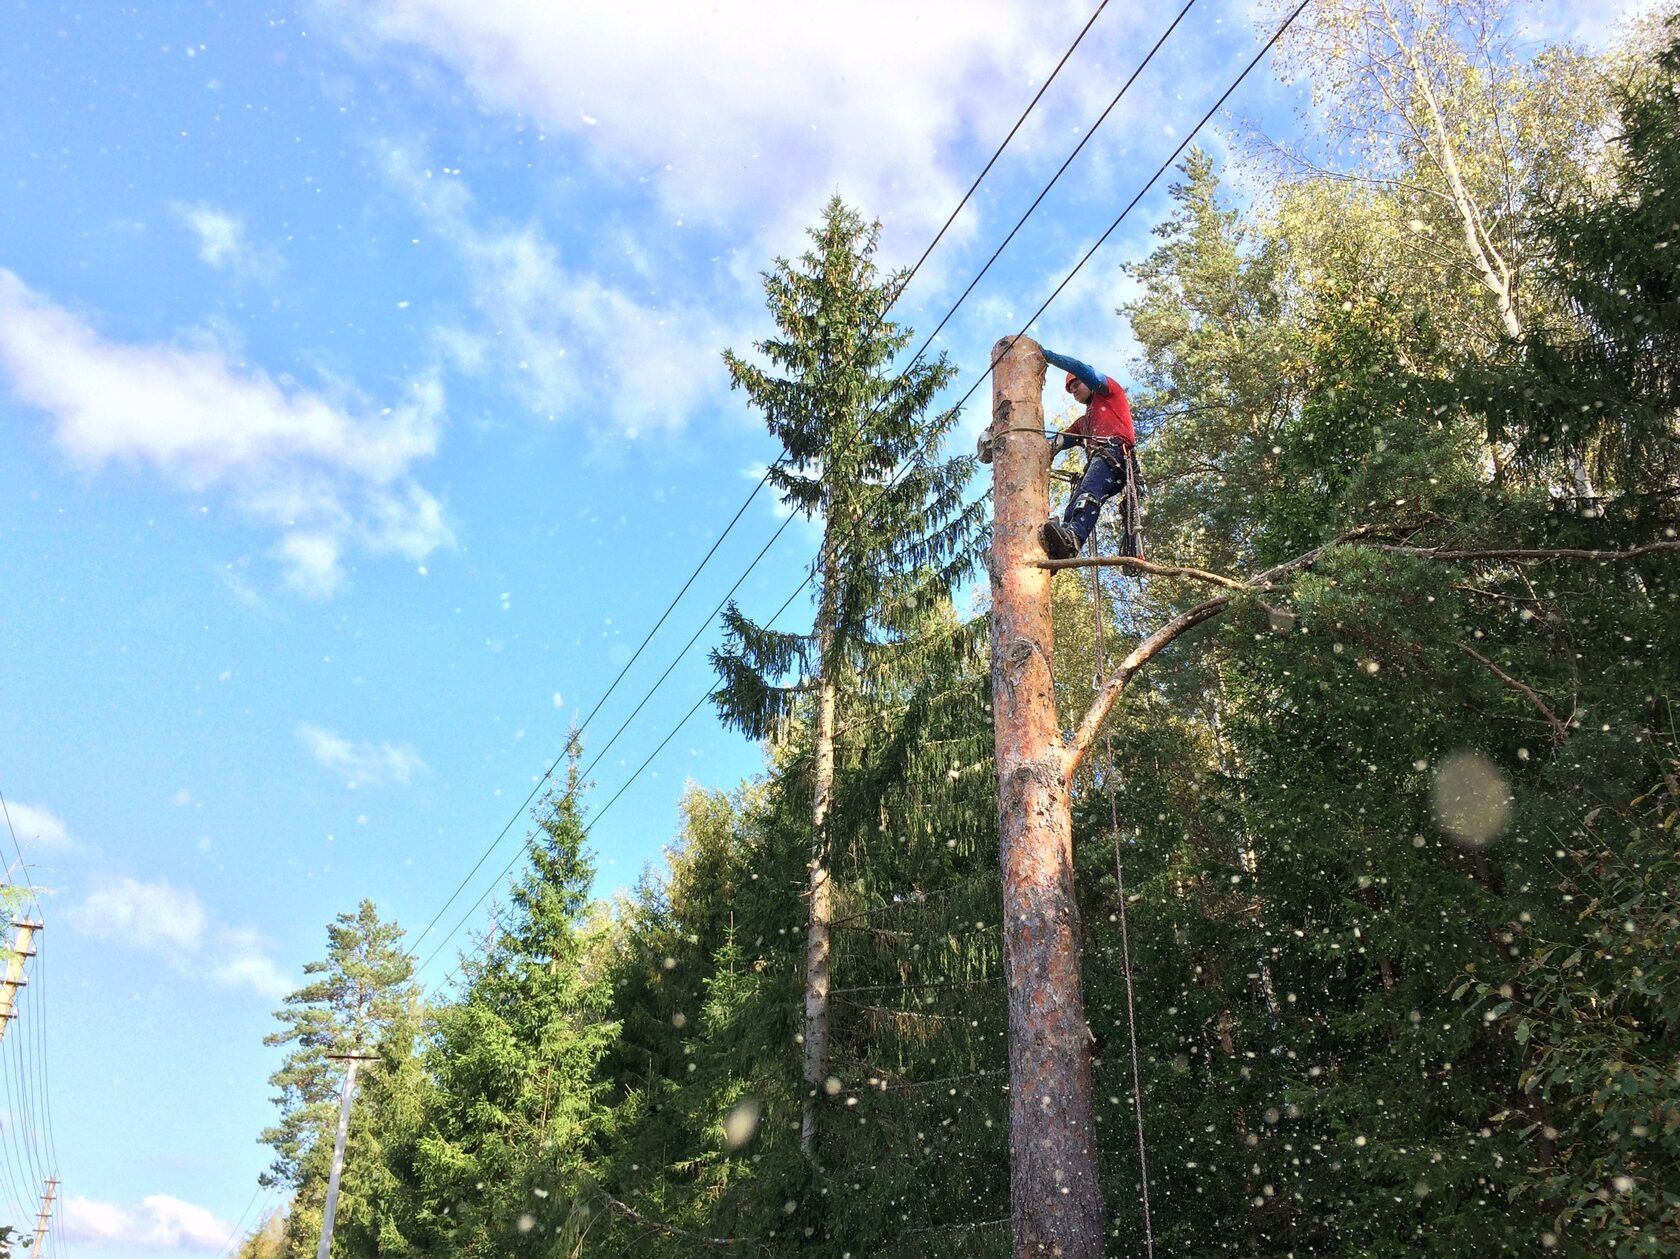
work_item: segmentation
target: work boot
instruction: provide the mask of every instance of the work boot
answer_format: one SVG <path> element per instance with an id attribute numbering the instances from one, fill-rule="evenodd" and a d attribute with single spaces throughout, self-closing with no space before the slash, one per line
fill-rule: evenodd
<path id="1" fill-rule="evenodd" d="M 1065 523 L 1053 519 L 1046 522 L 1041 531 L 1041 539 L 1045 550 L 1049 558 L 1057 560 L 1073 558 L 1079 553 L 1079 541 Z"/>

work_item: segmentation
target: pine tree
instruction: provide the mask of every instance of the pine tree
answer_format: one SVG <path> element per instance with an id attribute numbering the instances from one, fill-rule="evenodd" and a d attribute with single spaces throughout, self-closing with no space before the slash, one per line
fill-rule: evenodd
<path id="1" fill-rule="evenodd" d="M 810 719 L 811 783 L 803 1073 L 807 1090 L 800 1140 L 808 1159 L 817 1157 L 817 1110 L 829 1082 L 829 975 L 834 894 L 832 875 L 836 735 L 869 688 L 898 681 L 906 641 L 974 561 L 970 545 L 980 514 L 963 500 L 968 460 L 938 461 L 934 455 L 956 416 L 925 413 L 953 370 L 943 356 L 893 374 L 890 364 L 912 335 L 884 315 L 903 278 L 879 276 L 874 260 L 880 232 L 835 197 L 810 235 L 814 246 L 795 264 L 781 259 L 764 280 L 777 335 L 758 344 L 768 370 L 726 353 L 733 384 L 746 392 L 787 454 L 771 468 L 770 480 L 788 506 L 821 523 L 813 628 L 799 635 L 752 623 L 734 604 L 726 612 L 726 642 L 712 657 L 722 681 L 716 697 L 724 721 L 754 738 L 787 731 L 795 716 Z"/>
<path id="2" fill-rule="evenodd" d="M 395 923 L 382 921 L 373 902 L 364 900 L 354 913 L 340 913 L 329 926 L 326 958 L 308 963 L 303 970 L 312 979 L 285 999 L 285 1007 L 275 1014 L 283 1027 L 265 1037 L 265 1045 L 290 1047 L 280 1068 L 270 1078 L 280 1115 L 278 1123 L 264 1131 L 260 1139 L 275 1150 L 275 1158 L 260 1180 L 266 1186 L 286 1186 L 294 1192 L 287 1228 L 290 1253 L 312 1252 L 318 1235 L 344 1068 L 327 1055 L 371 1050 L 414 997 L 411 962 L 402 948 L 403 931 Z"/>

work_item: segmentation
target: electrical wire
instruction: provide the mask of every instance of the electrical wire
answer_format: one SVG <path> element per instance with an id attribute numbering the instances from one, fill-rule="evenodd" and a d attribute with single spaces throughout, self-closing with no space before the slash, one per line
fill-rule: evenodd
<path id="1" fill-rule="evenodd" d="M 1039 206 L 1090 139 L 1125 95 L 1193 6 L 1197 0 L 1188 0 L 1084 135 L 971 281 L 947 313 L 934 328 L 912 358 L 912 366 L 926 351 L 1010 242 Z"/>
<path id="2" fill-rule="evenodd" d="M 0 1064 L 0 1074 L 4 1074 L 8 1113 L 13 1122 L 9 1127 L 15 1150 L 21 1150 L 18 1166 L 19 1173 L 26 1184 L 44 1185 L 45 1176 L 38 1158 L 31 1128 L 19 1054 L 11 1037 L 7 1041 L 15 1046 L 4 1054 L 11 1070 L 7 1073 L 5 1064 Z M 24 1196 L 25 1203 L 38 1200 L 40 1190 L 31 1195 L 26 1189 Z M 30 1209 L 27 1218 L 32 1218 L 34 1210 Z"/>
<path id="3" fill-rule="evenodd" d="M 709 686 L 673 728 L 618 789 L 592 817 L 583 829 L 580 839 L 586 839 L 594 827 L 612 806 L 640 776 L 686 724 L 712 696 Z M 445 939 L 415 970 L 416 975 L 425 970 L 447 945 L 447 940 L 455 935 L 478 909 L 489 895 L 510 874 L 521 858 L 533 853 L 532 840 L 527 838 L 520 850 L 467 911 Z M 766 627 L 772 626 L 803 589 L 803 585 L 789 596 L 767 622 Z"/>
<path id="4" fill-rule="evenodd" d="M 948 310 L 935 329 L 934 333 L 928 337 L 912 357 L 911 361 L 900 371 L 892 384 L 888 386 L 887 392 L 890 392 L 891 388 L 903 380 L 914 367 L 932 343 L 933 340 L 944 327 L 962 304 L 971 293 L 980 280 L 987 272 L 1005 247 L 1026 221 L 1042 202 L 1044 198 L 1070 164 L 1075 157 L 1088 141 L 1095 131 L 1108 116 L 1117 105 L 1153 58 L 1158 50 L 1163 46 L 1167 39 L 1177 27 L 1189 10 L 1194 4 L 1196 0 L 1187 0 L 1187 2 L 1174 18 L 1168 26 L 1130 76 L 1125 82 L 1098 118 L 1087 131 L 1073 151 L 1045 186 L 1028 209 L 1017 222 L 1003 242 L 993 253 L 956 301 Z M 689 642 L 676 657 L 667 668 L 665 672 L 650 690 L 644 696 L 641 702 L 637 707 L 636 712 L 639 712 L 643 706 L 647 703 L 676 665 L 702 633 L 711 625 L 711 617 L 716 615 L 715 610 L 701 625 Z M 529 839 L 526 844 L 521 850 L 521 854 L 516 854 L 513 860 L 504 870 L 502 875 L 483 892 L 468 912 L 446 936 L 445 941 L 451 938 L 465 923 L 489 895 L 491 891 L 500 884 L 500 879 L 506 875 L 518 861 L 523 853 L 529 850 Z M 880 499 L 896 485 L 901 477 L 914 465 L 914 458 L 912 460 L 902 464 L 898 471 L 879 492 L 874 498 L 873 503 L 879 503 Z M 815 578 L 817 571 L 817 567 L 814 562 L 808 567 L 806 576 L 799 586 L 795 589 L 782 606 L 783 611 Z M 744 581 L 746 576 L 751 572 L 768 548 L 768 545 L 748 566 L 737 580 L 736 585 L 732 589 L 738 588 L 739 584 Z M 433 951 L 420 966 L 416 968 L 416 974 L 425 969 L 430 963 L 442 950 L 442 945 Z M 954 408 L 948 410 L 959 410 L 978 386 L 978 380 L 975 385 L 971 386 L 969 390 Z M 1043 309 L 1047 308 L 1050 302 L 1066 285 L 1067 281 L 1065 279 L 1063 283 L 1041 307 L 1038 314 L 1042 314 Z M 1132 203 L 1135 205 L 1153 184 L 1159 176 L 1157 174 Z M 783 526 L 777 530 L 776 536 L 772 538 L 772 543 L 775 540 L 791 521 L 791 516 L 788 521 L 784 521 Z M 694 711 L 699 707 L 699 702 L 697 703 L 682 720 L 685 722 L 692 716 Z M 1095 20 L 1096 14 L 1093 14 L 1092 20 L 1088 21 L 1085 29 L 1080 32 L 1079 38 L 1082 39 L 1085 31 L 1089 29 L 1091 22 Z M 642 766 L 632 775 L 631 782 L 641 772 L 641 768 L 645 768 L 647 762 L 644 761 Z M 594 761 L 590 762 L 592 767 L 601 758 L 598 754 Z M 1109 232 L 1105 232 L 1103 239 L 1115 229 L 1111 226 Z M 926 451 L 917 451 L 918 456 Z M 1063 64 L 1068 57 L 1064 54 Z M 670 737 L 669 734 L 664 742 L 668 742 Z M 1036 104 L 1038 97 L 1034 97 L 1034 104 Z M 1057 68 L 1058 72 L 1062 63 L 1059 63 Z M 1199 130 L 1202 124 L 1198 124 L 1197 130 Z M 1101 6 L 1099 6 L 1098 13 L 1101 13 Z M 506 835 L 506 828 L 504 828 L 503 835 Z M 1076 38 L 1075 45 L 1080 42 Z M 1102 244 L 1102 240 L 1099 240 L 1098 245 Z M 631 716 L 633 720 L 635 713 L 632 713 Z M 1035 319 L 1039 316 L 1035 314 L 1033 318 Z M 535 795 L 535 790 L 533 790 L 532 797 Z M 1091 252 L 1095 253 L 1095 246 Z M 618 733 L 622 733 L 622 726 Z M 621 795 L 624 788 L 620 788 Z M 601 814 L 597 814 L 597 821 Z M 896 293 L 893 299 L 896 302 Z M 497 842 L 499 845 L 500 839 L 499 836 Z M 1015 133 L 1012 129 L 1011 136 Z M 616 741 L 617 734 L 613 737 Z M 455 898 L 452 894 L 451 901 Z M 482 865 L 482 857 L 479 864 Z M 663 741 L 660 746 L 664 747 Z M 1187 144 L 1189 138 L 1184 142 Z M 1082 266 L 1084 260 L 1079 264 Z M 460 890 L 457 889 L 457 896 Z M 1225 94 L 1229 96 L 1229 91 Z M 1017 128 L 1021 124 L 1017 123 Z M 970 192 L 974 191 L 971 187 Z M 780 615 L 780 609 L 777 614 Z M 1069 53 L 1073 50 L 1070 48 Z M 1221 103 L 1224 99 L 1222 96 Z M 1076 267 L 1075 272 L 1079 269 Z M 983 380 L 984 376 L 979 379 Z M 618 797 L 615 795 L 614 800 Z M 603 808 L 602 813 L 606 810 Z M 725 601 L 727 603 L 727 595 Z M 475 866 L 475 870 L 479 867 Z"/>
<path id="5" fill-rule="evenodd" d="M 1306 7 L 1310 0 L 1302 0 L 1297 7 L 1178 145 L 1171 154 L 1080 259 L 1068 274 L 1025 322 L 1018 332 L 1008 339 L 1012 343 L 1020 338 L 1042 315 L 1154 186 L 1208 122 Z M 990 374 L 989 370 L 977 377 L 950 411 L 960 410 Z M 878 503 L 883 495 L 895 486 L 902 475 L 912 464 L 906 463 L 872 500 L 871 507 Z M 817 571 L 814 563 L 807 571 L 805 579 L 789 598 L 789 603 L 813 581 Z M 1177 25 L 1189 8 L 1188 3 L 1174 19 L 1168 33 Z M 1150 52 L 1151 57 L 1167 36 L 1163 35 Z M 1135 73 L 1127 82 L 1127 88 L 1137 77 Z"/>
<path id="6" fill-rule="evenodd" d="M 768 467 L 758 482 L 658 619 L 571 736 L 574 740 L 581 735 L 654 637 L 769 479 L 772 471 Z M 419 946 L 513 826 L 529 807 L 544 783 L 550 779 L 568 752 L 563 748 L 537 781 L 528 795 L 427 925 L 405 951 L 404 958 L 412 958 Z"/>
<path id="7" fill-rule="evenodd" d="M 231 1228 L 227 1239 L 217 1251 L 215 1259 L 221 1259 L 236 1252 L 241 1239 L 243 1227 L 259 1197 L 263 1195 L 265 1187 L 259 1183 L 239 1216 Z M 267 1186 L 268 1197 L 274 1196 L 277 1186 Z M 259 1212 L 258 1220 L 263 1217 Z"/>
<path id="8" fill-rule="evenodd" d="M 14 1022 L 21 1024 L 22 1045 L 9 1053 L 16 1067 L 21 1116 L 7 1077 L 9 1131 L 15 1152 L 20 1141 L 44 1193 L 47 1178 L 59 1178 L 59 1163 L 51 1108 L 45 1034 L 45 934 L 43 929 L 36 934 L 33 982 L 23 987 L 21 998 L 14 998 L 14 1010 L 19 1016 Z M 26 878 L 28 867 L 4 795 L 0 792 L 0 806 L 21 872 Z M 63 1253 L 58 1231 L 49 1226 L 45 1248 L 51 1253 Z M 39 899 L 33 886 L 27 884 L 36 921 L 45 922 Z M 31 1218 L 27 1196 L 22 1207 L 22 1221 Z M 15 1035 L 9 1042 L 15 1046 L 19 1043 Z M 23 1003 L 28 1002 L 28 1013 L 23 1012 Z M 22 1132 L 10 1131 L 22 1124 Z M 57 1199 L 62 1210 L 62 1193 Z M 25 1171 L 20 1160 L 17 1170 Z"/>
<path id="9" fill-rule="evenodd" d="M 1054 68 L 1010 130 L 994 151 L 982 169 L 965 192 L 957 205 L 913 266 L 896 286 L 887 304 L 875 319 L 875 326 L 879 327 L 937 245 L 968 203 L 970 199 L 1039 102 L 1098 18 L 1106 8 L 1109 0 L 1101 0 L 1076 37 L 1064 52 Z M 572 734 L 571 739 L 577 739 L 621 681 L 674 609 L 680 600 L 729 534 L 759 492 L 769 480 L 776 467 L 780 466 L 787 457 L 785 451 L 773 464 L 769 466 L 713 545 L 690 575 L 676 595 L 667 606 L 661 616 L 617 674 L 605 692 L 582 722 Z M 426 927 L 417 935 L 411 945 L 405 950 L 404 957 L 409 959 L 416 955 L 420 944 L 432 931 L 443 915 L 465 889 L 474 876 L 506 836 L 508 832 L 530 806 L 541 790 L 544 783 L 550 780 L 567 753 L 564 748 L 544 773 L 539 777 L 528 795 L 491 843 L 480 856 L 473 866 L 457 885 Z M 607 746 L 616 740 L 618 736 L 658 689 L 684 654 L 692 647 L 693 643 L 710 624 L 712 619 L 727 601 L 728 595 L 724 601 L 708 616 L 694 636 L 667 668 L 661 676 L 648 691 L 629 718 L 612 737 Z M 942 328 L 988 268 L 1002 250 L 1001 245 L 979 274 L 970 284 L 956 304 L 949 310 L 939 326 Z M 768 543 L 741 574 L 731 589 L 732 594 L 753 570 L 769 548 Z M 898 379 L 902 379 L 925 351 L 925 345 L 901 374 Z M 771 541 L 772 545 L 792 520 L 791 515 L 777 530 Z M 1011 238 L 1027 216 L 1025 214 L 1010 234 Z M 1048 186 L 1040 194 L 1038 201 L 1050 190 Z M 594 758 L 598 761 L 606 748 Z M 568 740 L 567 748 L 571 747 L 571 740 Z M 1120 98 L 1117 94 L 1115 102 Z M 1057 179 L 1061 172 L 1057 171 Z M 1034 207 L 1039 203 L 1035 200 Z M 1081 140 L 1081 146 L 1086 142 Z M 1102 117 L 1106 117 L 1107 110 Z M 1028 215 L 1032 212 L 1029 208 Z M 1113 108 L 1113 102 L 1109 108 Z"/>
<path id="10" fill-rule="evenodd" d="M 45 1153 L 53 1178 L 59 1180 L 60 1199 L 62 1195 L 61 1165 L 57 1148 L 51 1099 L 49 1061 L 46 1036 L 46 1017 L 47 995 L 45 931 L 37 948 L 33 1004 L 37 1054 L 39 1110 Z M 56 1234 L 49 1233 L 49 1245 Z"/>
<path id="11" fill-rule="evenodd" d="M 57 1158 L 53 1155 L 47 1121 L 48 1110 L 41 1039 L 41 996 L 42 990 L 41 947 L 38 943 L 34 979 L 26 991 L 29 1007 L 22 1031 L 27 1051 L 24 1057 L 24 1070 L 29 1089 L 26 1099 L 30 1107 L 32 1127 L 38 1147 L 45 1179 L 58 1177 Z"/>
<path id="12" fill-rule="evenodd" d="M 1096 253 L 1109 238 L 1127 218 L 1138 204 L 1159 181 L 1166 171 L 1170 170 L 1174 163 L 1194 139 L 1196 135 L 1201 133 L 1201 128 L 1205 128 L 1206 125 L 1225 104 L 1231 96 L 1248 78 L 1255 68 L 1265 56 L 1272 48 L 1284 35 L 1289 29 L 1290 25 L 1294 25 L 1295 20 L 1305 9 L 1311 0 L 1300 0 L 1300 3 L 1284 22 L 1260 48 L 1251 61 L 1247 64 L 1236 78 L 1220 95 L 1201 118 L 1178 144 L 1166 161 L 1163 161 L 1154 175 L 1149 176 L 1149 179 L 1134 197 L 1127 204 L 1110 224 L 1095 241 L 1085 252 L 1074 267 L 1053 290 L 1047 298 L 1046 297 L 1035 312 L 1027 319 L 1025 324 L 1021 324 L 1021 330 L 1010 338 L 1011 343 L 1026 335 L 1026 329 L 1031 328 L 1037 319 L 1050 308 L 1050 306 L 1074 279 Z M 465 922 L 480 904 L 482 904 L 489 894 L 501 881 L 501 877 L 506 877 L 508 873 L 519 860 L 517 853 L 513 860 L 502 872 L 502 876 L 498 878 L 496 884 L 491 884 L 491 888 L 487 888 L 479 897 L 467 914 L 459 923 L 455 924 L 454 930 L 450 931 L 449 935 L 454 936 L 455 931 L 460 931 L 460 926 L 464 926 Z M 1142 66 L 1147 66 L 1147 62 L 1153 57 L 1155 52 L 1163 45 L 1167 35 L 1171 34 L 1178 26 L 1179 20 L 1183 20 L 1184 15 L 1189 9 L 1189 5 L 1195 1 L 1190 0 L 1184 6 L 1183 10 L 1179 10 L 1178 17 L 1173 17 L 1173 24 L 1169 25 L 1168 29 L 1161 39 L 1157 40 L 1149 52 L 1139 68 L 1140 73 L 1142 70 Z M 785 610 L 795 598 L 800 597 L 800 593 L 816 578 L 816 566 L 814 562 L 808 569 L 805 578 L 786 599 L 776 615 L 781 615 L 781 610 Z M 961 408 L 974 394 L 974 390 L 978 390 L 979 386 L 990 374 L 990 369 L 974 380 L 973 385 L 969 385 L 968 392 L 964 392 L 955 407 L 948 408 L 950 410 L 961 410 Z M 875 497 L 874 501 L 878 504 L 883 495 L 895 486 L 899 480 L 909 468 L 913 464 L 904 464 L 895 475 L 882 489 Z M 1126 91 L 1127 87 L 1131 87 L 1132 82 L 1136 81 L 1138 72 L 1134 72 L 1129 80 L 1128 78 L 1118 95 L 1109 104 L 1109 108 L 1104 110 L 1103 119 L 1114 108 Z M 643 768 L 647 768 L 648 761 L 652 760 L 652 755 L 647 761 L 643 761 L 642 765 L 638 766 L 637 770 L 628 781 L 613 798 L 615 801 L 621 795 L 630 782 L 635 782 L 635 778 L 642 773 Z M 682 724 L 687 723 L 704 701 L 707 696 L 702 696 L 701 700 L 694 704 L 694 708 L 690 708 L 688 712 L 677 726 L 677 730 L 682 729 Z M 436 950 L 433 950 L 427 958 L 417 969 L 417 973 L 428 965 L 438 955 L 438 951 L 442 951 L 442 946 Z M 660 743 L 659 748 L 655 748 L 654 756 L 666 745 L 675 734 L 675 729 L 669 735 L 665 736 L 665 740 Z M 906 366 L 906 370 L 898 376 L 900 381 L 917 361 L 912 357 L 911 366 Z M 605 813 L 605 807 L 602 808 L 600 814 L 596 814 L 596 818 L 590 821 L 590 828 L 595 824 L 595 820 L 600 819 L 600 815 Z M 926 345 L 923 345 L 921 350 L 917 351 L 917 357 L 926 351 Z M 1058 170 L 1056 175 L 1052 177 L 1052 183 L 1055 182 L 1055 178 L 1059 178 L 1062 171 Z M 1084 145 L 1085 140 L 1089 140 L 1089 132 L 1084 140 L 1080 140 L 1080 145 Z M 648 697 L 643 699 L 643 703 L 647 703 L 647 699 L 652 697 L 652 693 L 648 693 Z M 522 851 L 529 851 L 529 839 L 528 842 Z M 968 291 L 964 291 L 964 299 L 968 295 Z M 1033 202 L 1033 207 L 1037 207 L 1038 202 Z M 944 326 L 944 320 L 938 326 Z M 586 827 L 585 834 L 588 834 L 588 827 Z M 750 565 L 747 572 L 751 572 L 751 567 Z M 743 581 L 747 574 L 743 573 Z M 1065 163 L 1063 163 L 1063 170 L 1065 170 Z M 770 623 L 774 623 L 774 616 Z M 669 676 L 669 669 L 667 669 L 667 676 Z M 1020 228 L 1020 223 L 1015 225 Z M 973 285 L 968 287 L 973 290 Z M 445 940 L 450 937 L 445 935 Z M 993 254 L 994 260 L 997 254 Z M 990 267 L 990 261 L 986 266 Z M 962 303 L 960 298 L 958 304 Z M 931 343 L 931 337 L 928 342 Z M 640 705 L 637 710 L 640 711 Z M 984 274 L 984 270 L 980 274 Z M 780 535 L 780 530 L 777 534 Z M 706 623 L 709 624 L 709 619 Z"/>
<path id="13" fill-rule="evenodd" d="M 15 1120 L 16 1104 L 12 1096 L 10 1077 L 6 1075 L 3 1064 L 0 1064 L 0 1080 L 3 1084 L 6 1097 L 6 1117 L 4 1137 L 11 1156 L 6 1159 L 6 1188 L 12 1199 L 12 1207 L 19 1231 L 23 1231 L 30 1218 L 30 1196 L 27 1191 L 28 1170 L 18 1143 Z"/>
<path id="14" fill-rule="evenodd" d="M 34 1102 L 25 1082 L 27 1071 L 23 1061 L 26 1057 L 33 1061 L 30 1025 L 39 1019 L 22 1019 L 22 1000 L 29 999 L 32 1012 L 37 1004 L 31 993 L 35 986 L 25 984 L 21 996 L 14 996 L 11 1025 L 24 1024 L 22 1049 L 15 1035 L 6 1041 L 13 1048 L 4 1054 L 12 1063 L 12 1075 L 6 1075 L 4 1064 L 0 1064 L 0 1078 L 4 1078 L 7 1101 L 7 1135 L 14 1157 L 11 1170 L 27 1181 L 30 1175 L 44 1186 L 46 1180 L 35 1119 Z M 0 814 L 4 819 L 18 860 L 20 875 L 26 878 L 28 869 L 4 794 L 0 792 Z M 23 1221 L 31 1218 L 30 1204 L 35 1196 L 25 1192 L 19 1201 Z M 39 900 L 30 886 L 30 903 L 41 922 Z M 14 1076 L 18 1082 L 15 1095 L 12 1084 Z M 0 1036 L 11 1029 L 3 1026 Z M 41 952 L 37 944 L 36 957 Z"/>

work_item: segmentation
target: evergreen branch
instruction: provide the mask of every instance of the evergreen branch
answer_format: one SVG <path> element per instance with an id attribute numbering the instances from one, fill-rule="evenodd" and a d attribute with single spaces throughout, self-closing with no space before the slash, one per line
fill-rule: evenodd
<path id="1" fill-rule="evenodd" d="M 1503 670 L 1492 661 L 1465 643 L 1461 641 L 1456 644 L 1467 654 L 1484 666 L 1509 688 L 1524 696 L 1545 718 L 1552 731 L 1554 740 L 1560 746 L 1567 738 L 1567 728 L 1536 691 Z"/>
<path id="2" fill-rule="evenodd" d="M 683 1237 L 716 1248 L 727 1248 L 750 1247 L 766 1255 L 774 1253 L 763 1243 L 743 1239 L 712 1237 L 675 1226 L 648 1217 L 597 1186 L 596 1191 L 602 1199 L 627 1218 L 639 1224 L 670 1235 Z"/>
<path id="3" fill-rule="evenodd" d="M 911 981 L 899 983 L 866 985 L 834 988 L 830 989 L 830 995 L 873 992 L 901 991 L 913 989 L 922 990 L 935 990 L 994 985 L 1002 981 L 1001 975 L 986 978 L 967 980 L 933 981 Z"/>
<path id="4" fill-rule="evenodd" d="M 1360 543 L 1368 549 L 1418 558 L 1457 561 L 1488 559 L 1533 560 L 1582 560 L 1611 563 L 1627 561 L 1653 553 L 1680 552 L 1680 539 L 1654 542 L 1621 550 L 1569 548 L 1515 548 L 1457 549 L 1405 546 L 1396 544 Z"/>

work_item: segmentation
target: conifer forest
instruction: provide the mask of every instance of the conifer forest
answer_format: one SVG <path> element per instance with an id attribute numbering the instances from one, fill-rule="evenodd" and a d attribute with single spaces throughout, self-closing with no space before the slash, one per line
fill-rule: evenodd
<path id="1" fill-rule="evenodd" d="M 782 449 L 765 488 L 821 537 L 800 622 L 724 608 L 711 709 L 764 759 L 749 780 L 691 784 L 664 855 L 624 894 L 597 900 L 589 732 L 535 798 L 514 880 L 442 960 L 450 982 L 422 987 L 415 967 L 434 942 L 354 891 L 274 1024 L 269 1184 L 282 1203 L 239 1242 L 244 1258 L 315 1255 L 333 1187 L 332 1255 L 347 1259 L 754 1256 L 1675 1256 L 1680 1246 L 1680 24 L 1654 16 L 1605 52 L 1513 46 L 1496 0 L 1313 0 L 1259 72 L 1313 85 L 1314 157 L 1250 131 L 1234 146 L 1186 145 L 1161 177 L 1171 196 L 1143 255 L 1115 261 L 1112 310 L 1139 347 L 1125 369 L 1143 473 L 1144 556 L 1123 556 L 1116 499 L 1079 558 L 1022 561 L 1047 598 L 1054 638 L 1034 648 L 1069 771 L 1047 793 L 1071 827 L 1043 922 L 1012 924 L 1011 784 L 1033 764 L 1000 776 L 1001 717 L 1020 677 L 992 649 L 1006 579 L 1004 442 L 1060 510 L 1071 489 L 1043 441 L 1079 416 L 1051 368 L 1041 424 L 982 388 L 953 404 L 960 367 L 893 312 L 906 273 L 882 264 L 879 209 L 834 196 L 796 255 L 762 260 L 763 310 L 751 343 L 720 350 L 736 393 Z M 995 335 L 1028 375 L 1042 369 L 1024 298 Z M 1070 966 L 1024 967 L 1039 928 L 1064 934 Z M 349 1055 L 359 1055 L 338 1180 L 330 1186 Z M 1053 1045 L 1020 1032 L 1031 1012 L 1056 1015 Z M 1273 30 L 1296 6 L 1266 2 L 1256 24 Z M 1022 1074 L 1039 1048 L 1049 1087 Z"/>

